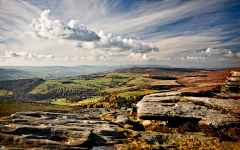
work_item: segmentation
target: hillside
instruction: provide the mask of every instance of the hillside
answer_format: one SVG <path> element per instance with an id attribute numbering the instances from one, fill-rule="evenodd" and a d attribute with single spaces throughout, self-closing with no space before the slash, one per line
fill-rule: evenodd
<path id="1" fill-rule="evenodd" d="M 37 72 L 27 71 L 12 69 L 4 69 L 0 68 L 0 80 L 7 80 L 20 79 L 35 78 L 48 78 L 52 76 L 46 73 L 41 73 Z"/>
<path id="2" fill-rule="evenodd" d="M 82 65 L 78 66 L 74 66 L 72 67 L 64 66 L 1 66 L 0 68 L 2 68 L 2 73 L 0 73 L 1 74 L 8 74 L 7 71 L 11 71 L 11 73 L 12 75 L 7 78 L 7 75 L 6 77 L 4 76 L 5 79 L 1 79 L 4 80 L 20 79 L 25 78 L 34 78 L 39 77 L 45 79 L 53 79 L 65 77 L 75 77 L 81 75 L 91 74 L 98 73 L 106 72 L 110 72 L 121 69 L 125 69 L 127 67 L 115 66 L 95 66 Z M 16 71 L 14 70 L 18 70 L 18 72 Z"/>

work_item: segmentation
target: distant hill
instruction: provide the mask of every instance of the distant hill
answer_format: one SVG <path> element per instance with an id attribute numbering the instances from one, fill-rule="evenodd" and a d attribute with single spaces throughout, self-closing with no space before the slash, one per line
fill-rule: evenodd
<path id="1" fill-rule="evenodd" d="M 74 77 L 76 76 L 89 74 L 102 73 L 120 70 L 125 67 L 121 66 L 94 66 L 82 65 L 80 66 L 69 67 L 65 66 L 1 66 L 0 76 L 0 80 L 10 80 L 14 79 L 33 78 L 53 79 L 55 79 L 65 77 Z"/>
<path id="2" fill-rule="evenodd" d="M 0 68 L 0 80 L 7 80 L 20 79 L 35 78 L 47 78 L 51 76 L 52 75 L 50 75 L 46 73 L 41 73 L 29 71 L 18 70 L 14 69 L 4 69 Z"/>
<path id="3" fill-rule="evenodd" d="M 203 69 L 199 69 L 177 68 L 173 68 L 169 66 L 159 65 L 148 65 L 130 66 L 132 65 L 118 66 L 102 65 L 96 66 L 84 65 L 81 65 L 77 66 L 71 66 L 73 67 L 67 66 L 0 66 L 1 70 L 0 71 L 0 80 L 24 79 L 29 78 L 56 79 L 66 77 L 75 77 L 80 75 L 95 74 L 99 73 L 118 72 L 129 72 L 133 73 L 152 74 L 157 75 L 174 76 L 192 72 L 197 72 L 202 70 Z"/>

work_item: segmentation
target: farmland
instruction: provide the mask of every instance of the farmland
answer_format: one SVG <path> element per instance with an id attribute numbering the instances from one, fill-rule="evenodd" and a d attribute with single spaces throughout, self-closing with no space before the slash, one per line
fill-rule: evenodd
<path id="1" fill-rule="evenodd" d="M 91 91 L 100 92 L 106 92 L 110 93 L 114 92 L 123 91 L 116 95 L 127 98 L 131 96 L 136 96 L 142 93 L 151 93 L 162 92 L 162 90 L 153 90 L 146 89 L 134 91 L 129 91 L 129 89 L 133 89 L 139 87 L 137 86 L 145 84 L 152 85 L 179 85 L 175 80 L 164 80 L 145 78 L 142 77 L 143 74 L 135 73 L 119 73 L 115 72 L 115 73 L 102 74 L 96 75 L 84 75 L 73 78 L 64 78 L 57 80 L 46 80 L 33 89 L 30 93 L 33 94 L 39 94 L 37 93 L 46 94 L 49 90 L 49 88 L 59 89 L 65 89 L 63 90 L 69 89 L 73 90 L 78 89 L 86 91 Z M 102 96 L 92 94 L 86 97 L 79 101 L 69 102 L 69 96 L 58 98 L 53 99 L 49 102 L 52 104 L 61 105 L 73 106 L 80 105 L 83 103 L 96 102 L 101 99 Z"/>
<path id="2" fill-rule="evenodd" d="M 39 92 L 40 93 L 46 93 L 47 91 L 47 87 L 48 85 L 53 87 L 56 88 L 79 89 L 96 89 L 101 92 L 106 91 L 111 92 L 120 90 L 124 90 L 128 88 L 127 84 L 133 84 L 133 86 L 140 85 L 138 84 L 148 83 L 152 81 L 147 81 L 142 79 L 140 74 L 126 73 L 109 73 L 104 76 L 95 78 L 93 78 L 89 75 L 87 79 L 85 78 L 80 77 L 76 78 L 71 78 L 56 80 L 47 80 L 43 83 L 39 85 L 29 93 L 35 94 Z M 70 83 L 66 84 L 60 83 L 64 81 L 68 81 Z"/>
<path id="3" fill-rule="evenodd" d="M 212 71 L 198 70 L 162 68 L 155 69 L 155 68 L 135 68 L 131 69 L 116 72 L 101 74 L 83 75 L 72 78 L 68 77 L 54 80 L 39 80 L 39 82 L 35 82 L 35 80 L 16 80 L 11 85 L 19 85 L 14 94 L 11 90 L 6 91 L 3 86 L 0 90 L 0 96 L 2 96 L 2 100 L 35 101 L 33 102 L 43 101 L 57 105 L 76 106 L 84 103 L 95 102 L 108 95 L 116 95 L 127 99 L 131 96 L 137 96 L 143 93 L 151 93 L 162 92 L 163 90 L 178 91 L 182 91 L 186 92 L 189 91 L 210 90 L 218 85 L 221 86 L 224 82 L 230 70 L 220 71 Z M 24 85 L 25 90 L 21 90 L 20 86 Z M 155 76 L 160 78 L 158 79 L 154 79 Z M 30 83 L 34 86 L 29 87 Z M 10 88 L 14 90 L 14 87 Z"/>

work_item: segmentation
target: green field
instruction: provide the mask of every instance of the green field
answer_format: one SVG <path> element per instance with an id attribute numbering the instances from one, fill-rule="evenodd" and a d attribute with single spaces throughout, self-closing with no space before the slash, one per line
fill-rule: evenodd
<path id="1" fill-rule="evenodd" d="M 130 82 L 127 83 L 132 84 L 138 85 L 147 83 L 152 82 L 151 80 L 147 80 L 142 78 L 143 77 L 139 77 L 135 78 L 135 79 L 130 81 Z"/>
<path id="2" fill-rule="evenodd" d="M 30 92 L 34 94 L 39 92 L 42 93 L 46 93 L 47 91 L 47 86 L 49 85 L 55 88 L 59 88 L 78 89 L 95 89 L 99 92 L 104 92 L 106 91 L 111 93 L 111 92 L 129 89 L 130 88 L 134 88 L 141 84 L 143 84 L 155 81 L 154 79 L 150 79 L 146 80 L 147 79 L 140 77 L 142 76 L 141 74 L 127 73 L 109 73 L 104 76 L 89 75 L 87 76 L 81 76 L 74 78 L 65 78 L 58 80 L 47 80 L 45 81 Z M 92 97 L 94 98 L 82 100 L 76 103 L 65 103 L 66 99 L 67 98 L 58 99 L 55 101 L 56 100 L 52 100 L 51 104 L 61 105 L 74 106 L 80 105 L 80 104 L 94 101 L 95 102 L 101 99 L 101 97 Z M 141 90 L 137 91 L 133 91 L 121 93 L 117 94 L 120 96 L 128 98 L 129 97 L 138 95 L 142 93 L 146 93 L 153 92 L 153 93 L 162 92 L 161 90 Z M 65 81 L 68 83 L 63 83 L 61 82 Z"/>
<path id="3" fill-rule="evenodd" d="M 8 92 L 4 90 L 0 90 L 0 96 L 1 96 L 5 94 L 12 95 L 14 93 L 12 91 Z"/>
<path id="4" fill-rule="evenodd" d="M 118 96 L 129 98 L 131 96 L 136 96 L 142 93 L 147 93 L 151 92 L 156 93 L 160 93 L 163 91 L 159 90 L 139 90 L 137 91 L 133 91 L 121 93 L 118 93 Z"/>
<path id="5" fill-rule="evenodd" d="M 89 80 L 80 78 L 72 78 L 56 80 L 47 80 L 38 86 L 29 93 L 35 94 L 39 92 L 40 93 L 46 93 L 47 91 L 47 87 L 48 85 L 52 86 L 56 88 L 83 89 L 96 89 L 100 92 L 102 92 L 106 91 L 110 92 L 128 89 L 127 84 L 129 84 L 130 83 L 136 85 L 132 87 L 136 87 L 137 85 L 149 82 L 149 81 L 142 80 L 141 76 L 140 74 L 126 73 L 110 73 L 103 77 L 93 78 Z M 62 84 L 61 81 L 70 81 L 74 83 Z"/>
<path id="6" fill-rule="evenodd" d="M 43 103 L 26 102 L 14 101 L 0 101 L 0 118 L 4 116 L 9 116 L 14 113 L 18 112 L 27 111 L 56 111 L 60 112 L 65 111 L 70 111 L 74 109 L 66 106 L 54 105 Z"/>
<path id="7" fill-rule="evenodd" d="M 76 106 L 82 104 L 82 103 L 95 102 L 99 101 L 101 98 L 100 96 L 96 96 L 96 97 L 89 99 L 85 99 L 87 100 L 80 101 L 76 103 L 73 103 L 69 106 Z"/>
<path id="8" fill-rule="evenodd" d="M 54 100 L 51 101 L 51 104 L 62 105 L 72 106 L 76 106 L 82 104 L 82 103 L 95 102 L 99 101 L 101 98 L 101 96 L 96 96 L 90 99 L 86 99 L 82 101 L 80 101 L 76 103 L 65 103 L 66 99 L 67 98 L 56 99 L 56 101 Z"/>
<path id="9" fill-rule="evenodd" d="M 63 98 L 59 99 L 56 99 L 56 101 L 54 100 L 52 100 L 51 104 L 62 105 L 70 105 L 72 103 L 65 103 L 66 99 L 67 98 Z"/>

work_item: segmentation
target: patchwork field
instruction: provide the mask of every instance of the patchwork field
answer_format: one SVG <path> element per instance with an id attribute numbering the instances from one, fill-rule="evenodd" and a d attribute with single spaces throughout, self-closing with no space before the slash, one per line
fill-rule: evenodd
<path id="1" fill-rule="evenodd" d="M 142 79 L 140 74 L 126 73 L 109 73 L 102 77 L 88 79 L 84 79 L 80 77 L 76 78 L 72 78 L 56 80 L 47 80 L 43 83 L 39 85 L 34 89 L 29 93 L 31 93 L 35 94 L 39 92 L 40 93 L 46 93 L 47 91 L 47 85 L 51 86 L 55 88 L 59 88 L 78 89 L 96 89 L 100 92 L 106 91 L 111 92 L 120 90 L 124 90 L 130 88 L 126 85 L 129 84 L 134 84 L 133 87 L 135 87 L 140 84 L 152 82 L 153 81 L 149 81 Z M 63 84 L 62 81 L 68 81 L 73 83 L 71 83 Z"/>

